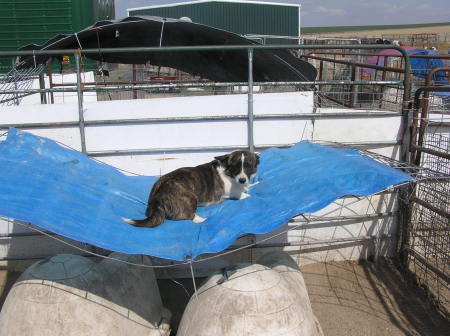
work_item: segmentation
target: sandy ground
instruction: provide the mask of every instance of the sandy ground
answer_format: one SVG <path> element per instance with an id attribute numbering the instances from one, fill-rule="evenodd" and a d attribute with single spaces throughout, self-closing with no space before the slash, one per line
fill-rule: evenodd
<path id="1" fill-rule="evenodd" d="M 377 336 L 424 335 L 430 336 L 447 335 L 450 329 L 450 322 L 445 320 L 430 308 L 422 292 L 416 287 L 406 281 L 392 262 L 381 261 L 377 264 L 369 262 L 356 263 L 352 262 L 343 262 L 310 264 L 302 268 L 313 309 L 326 335 L 332 336 L 355 335 Z"/>
<path id="2" fill-rule="evenodd" d="M 403 278 L 394 264 L 389 261 L 383 260 L 377 264 L 370 262 L 339 262 L 311 264 L 302 267 L 303 273 L 314 312 L 319 321 L 326 336 L 404 336 L 434 336 L 447 335 L 450 328 L 450 322 L 444 319 L 429 306 L 421 291 Z M 164 305 L 173 312 L 172 324 L 174 336 L 184 308 L 193 292 L 192 279 L 181 279 L 176 282 L 172 280 L 158 280 L 162 298 Z M 0 307 L 8 290 L 19 274 L 10 274 L 8 279 L 5 271 L 0 271 L 0 291 L 4 290 L 0 302 Z M 197 279 L 199 284 L 203 279 Z"/>
<path id="3" fill-rule="evenodd" d="M 446 35 L 450 34 L 450 24 L 445 26 L 429 27 L 416 28 L 396 29 L 370 30 L 366 30 L 346 32 L 325 33 L 317 34 L 305 34 L 305 36 L 313 35 L 319 37 L 357 37 L 365 37 L 386 35 L 407 34 L 413 34 L 434 33 Z"/>
<path id="4" fill-rule="evenodd" d="M 404 279 L 394 264 L 389 261 L 383 260 L 377 264 L 370 262 L 339 262 L 310 264 L 302 267 L 303 273 L 314 312 L 319 321 L 326 336 L 434 336 L 447 335 L 450 328 L 450 322 L 438 315 L 429 305 L 422 292 L 416 287 Z M 180 298 L 185 305 L 188 299 L 184 289 L 169 280 L 159 282 L 163 300 L 167 306 L 173 313 L 173 325 L 175 330 L 182 313 L 178 305 Z M 192 294 L 192 279 L 182 279 L 182 283 L 187 291 Z"/>
<path id="5" fill-rule="evenodd" d="M 372 30 L 365 30 L 349 32 L 322 33 L 320 34 L 305 34 L 304 37 L 324 37 L 347 38 L 387 38 L 392 40 L 394 39 L 402 41 L 407 46 L 409 39 L 405 36 L 409 36 L 413 34 L 420 34 L 435 33 L 439 35 L 439 41 L 421 41 L 420 39 L 416 41 L 415 46 L 420 47 L 436 47 L 439 52 L 446 54 L 450 47 L 450 25 L 445 26 L 429 27 L 416 28 L 396 29 Z"/>

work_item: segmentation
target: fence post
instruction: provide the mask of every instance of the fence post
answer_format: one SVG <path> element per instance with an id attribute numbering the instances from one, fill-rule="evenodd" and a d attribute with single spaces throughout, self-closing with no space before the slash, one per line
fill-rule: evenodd
<path id="1" fill-rule="evenodd" d="M 12 60 L 12 66 L 14 82 L 14 90 L 16 91 L 18 90 L 17 77 L 17 73 L 16 66 L 14 58 Z M 19 101 L 17 92 L 15 92 L 14 95 L 14 103 L 15 105 L 19 105 Z"/>
<path id="2" fill-rule="evenodd" d="M 39 75 L 39 88 L 41 89 L 45 89 L 45 84 L 44 75 L 45 74 L 41 73 Z M 40 95 L 41 104 L 47 104 L 47 99 L 46 94 L 45 92 L 41 92 Z"/>
<path id="3" fill-rule="evenodd" d="M 137 77 L 137 73 L 136 64 L 132 64 L 132 80 L 134 84 L 135 85 L 136 85 Z M 133 89 L 132 91 L 133 95 L 132 99 L 137 99 L 137 91 Z M 158 77 L 159 75 L 159 69 L 158 71 Z"/>
<path id="4" fill-rule="evenodd" d="M 254 151 L 254 135 L 253 128 L 254 124 L 253 105 L 254 100 L 253 99 L 253 49 L 249 47 L 248 52 L 248 146 L 250 151 Z"/>
<path id="5" fill-rule="evenodd" d="M 79 125 L 81 144 L 81 149 L 84 154 L 88 153 L 86 149 L 85 132 L 84 112 L 83 107 L 83 96 L 81 78 L 81 69 L 80 54 L 76 52 L 75 51 L 74 56 L 76 62 L 77 84 L 78 109 L 79 115 Z"/>
<path id="6" fill-rule="evenodd" d="M 350 97 L 349 102 L 349 107 L 353 108 L 357 99 L 357 92 L 356 87 L 355 85 L 351 85 Z M 351 80 L 353 83 L 356 79 L 356 68 L 353 64 L 351 67 Z"/>
<path id="7" fill-rule="evenodd" d="M 319 82 L 324 80 L 324 64 L 322 59 L 319 64 L 319 72 L 318 79 L 319 77 Z M 322 107 L 322 99 L 320 93 L 319 95 L 318 93 L 317 98 L 318 107 Z M 316 87 L 319 93 L 322 91 L 322 85 L 318 84 Z M 328 70 L 328 66 L 326 69 Z"/>

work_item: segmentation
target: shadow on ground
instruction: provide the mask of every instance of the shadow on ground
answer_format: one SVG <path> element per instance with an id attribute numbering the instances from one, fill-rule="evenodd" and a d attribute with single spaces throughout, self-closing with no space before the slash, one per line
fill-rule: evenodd
<path id="1" fill-rule="evenodd" d="M 301 267 L 305 280 L 314 312 L 327 336 L 352 335 L 371 335 L 382 336 L 413 335 L 430 336 L 447 335 L 450 328 L 450 322 L 437 313 L 429 304 L 423 292 L 404 277 L 395 261 L 382 259 L 379 263 L 365 262 L 336 262 L 312 264 Z"/>

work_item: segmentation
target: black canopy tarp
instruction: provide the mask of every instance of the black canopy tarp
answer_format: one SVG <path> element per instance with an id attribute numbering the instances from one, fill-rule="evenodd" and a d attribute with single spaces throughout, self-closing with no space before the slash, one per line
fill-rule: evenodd
<path id="1" fill-rule="evenodd" d="M 215 81 L 232 82 L 239 82 L 248 80 L 248 63 L 246 50 L 199 51 L 163 52 L 102 53 L 101 49 L 108 48 L 141 47 L 194 46 L 257 45 L 257 43 L 233 33 L 218 29 L 205 25 L 180 20 L 150 16 L 130 17 L 120 20 L 108 21 L 100 21 L 78 33 L 67 35 L 60 34 L 41 45 L 28 45 L 20 49 L 22 50 L 98 49 L 98 52 L 86 54 L 88 58 L 105 62 L 131 64 L 149 64 L 174 68 Z M 299 59 L 286 50 L 255 50 L 253 59 L 254 75 L 255 82 L 278 81 L 309 81 L 315 79 L 317 72 L 313 66 L 305 61 Z M 52 56 L 28 56 L 19 58 L 18 69 L 29 68 L 36 64 L 48 62 Z"/>

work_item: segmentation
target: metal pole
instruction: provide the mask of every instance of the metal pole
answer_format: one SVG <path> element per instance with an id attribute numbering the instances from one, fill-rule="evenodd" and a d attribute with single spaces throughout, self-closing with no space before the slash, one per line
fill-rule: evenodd
<path id="1" fill-rule="evenodd" d="M 355 85 L 351 85 L 350 95 L 349 100 L 349 106 L 352 108 L 354 108 L 355 103 L 357 99 L 357 94 L 356 87 Z M 351 81 L 354 82 L 356 78 L 356 68 L 357 67 L 353 66 L 351 68 Z"/>
<path id="2" fill-rule="evenodd" d="M 15 64 L 15 60 L 13 58 L 12 60 L 13 77 L 14 81 L 14 89 L 15 93 L 13 94 L 14 98 L 14 103 L 15 105 L 19 105 L 18 95 L 17 90 L 18 90 L 17 79 L 17 72 Z"/>
<path id="3" fill-rule="evenodd" d="M 254 151 L 254 136 L 253 129 L 254 125 L 253 104 L 253 49 L 249 48 L 248 51 L 248 147 L 250 151 Z"/>
<path id="4" fill-rule="evenodd" d="M 84 110 L 83 112 L 83 96 L 81 80 L 81 67 L 80 56 L 78 53 L 74 53 L 74 57 L 76 62 L 77 80 L 77 94 L 78 98 L 79 126 L 81 142 L 81 149 L 84 154 L 88 153 L 87 152 L 86 148 L 85 133 Z"/>
<path id="5" fill-rule="evenodd" d="M 411 74 L 411 67 L 409 57 L 405 50 L 401 49 L 398 51 L 402 52 L 404 61 L 403 95 L 402 102 L 402 113 L 400 130 L 401 134 L 400 161 L 410 164 L 411 162 L 411 155 L 410 157 L 411 147 L 410 127 L 412 117 L 410 111 L 412 107 L 411 93 L 412 89 Z M 412 213 L 412 203 L 409 199 L 415 189 L 415 185 L 408 185 L 399 189 L 399 194 L 398 198 L 399 202 L 399 210 L 402 215 L 401 215 L 396 234 L 399 237 L 397 249 L 403 266 L 407 267 L 408 261 L 408 253 L 405 248 L 409 246 L 410 238 L 410 232 Z"/>
<path id="6" fill-rule="evenodd" d="M 137 79 L 137 73 L 136 64 L 132 64 L 132 78 L 135 83 Z M 132 91 L 132 97 L 133 99 L 137 99 L 137 92 L 134 88 Z"/>
<path id="7" fill-rule="evenodd" d="M 52 65 L 50 62 L 48 65 L 48 74 L 47 74 L 49 78 L 49 88 L 52 89 L 53 89 L 54 85 L 53 87 L 52 69 Z M 53 104 L 54 104 L 54 91 L 52 90 L 53 91 L 49 91 L 50 95 L 50 103 Z"/>
<path id="8" fill-rule="evenodd" d="M 39 88 L 41 89 L 45 89 L 45 85 L 44 74 L 42 73 L 40 74 L 39 75 Z M 45 91 L 40 93 L 41 100 L 41 104 L 47 104 L 47 99 Z"/>
<path id="9" fill-rule="evenodd" d="M 128 90 L 141 90 L 157 88 L 178 88 L 201 87 L 216 87 L 239 86 L 248 86 L 248 82 L 229 82 L 225 83 L 191 83 L 169 84 L 132 85 L 111 86 L 107 87 L 103 86 L 91 87 L 83 85 L 83 92 L 119 91 Z M 334 81 L 323 81 L 319 82 L 313 81 L 277 82 L 253 82 L 253 85 L 262 86 L 280 86 L 323 85 L 386 85 L 398 85 L 404 82 L 395 80 L 391 81 L 357 81 L 353 82 L 346 80 Z M 67 83 L 65 84 L 51 85 L 51 88 L 43 89 L 25 89 L 17 91 L 19 93 L 64 92 L 77 92 L 77 88 L 72 86 L 76 86 L 76 83 Z M 2 90 L 2 94 L 14 94 L 17 90 Z"/>

